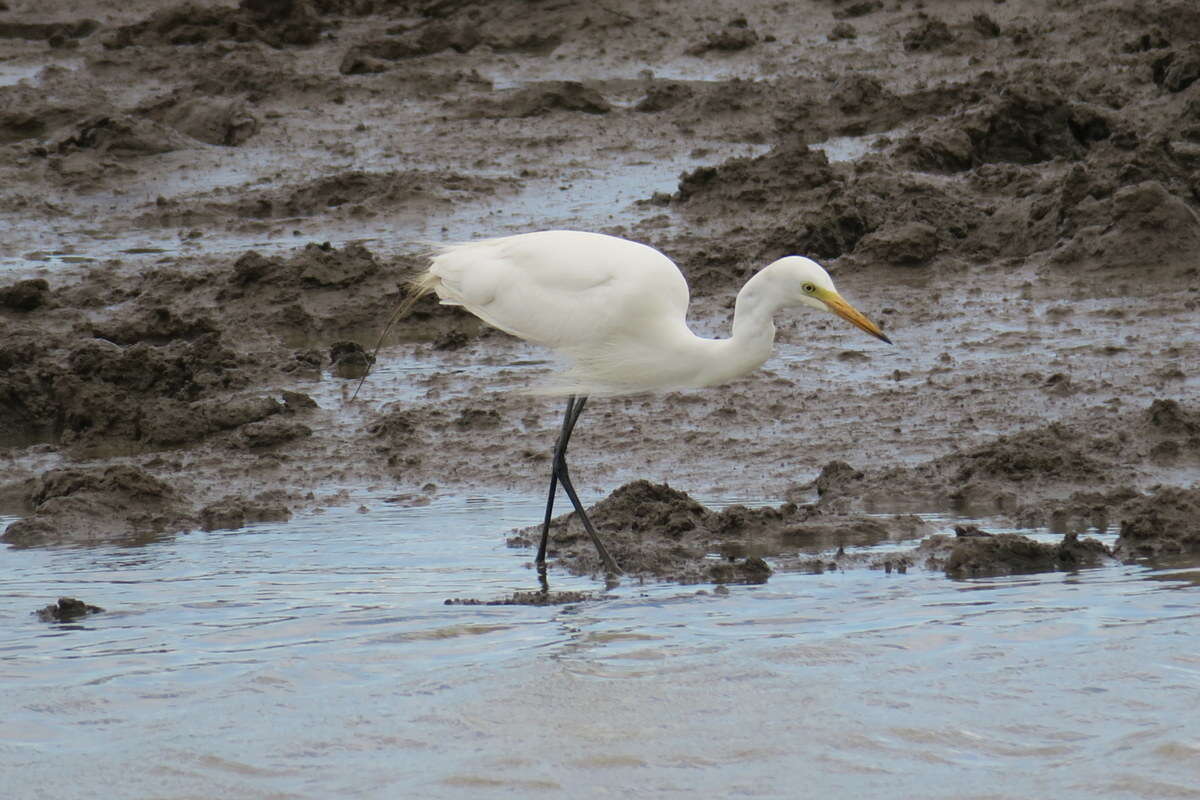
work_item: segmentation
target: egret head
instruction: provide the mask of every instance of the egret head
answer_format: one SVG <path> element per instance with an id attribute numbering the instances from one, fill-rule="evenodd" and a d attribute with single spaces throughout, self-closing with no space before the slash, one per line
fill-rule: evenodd
<path id="1" fill-rule="evenodd" d="M 786 289 L 796 303 L 836 314 L 862 330 L 887 343 L 892 343 L 881 329 L 841 297 L 825 269 L 810 259 L 798 256 L 787 256 L 769 265 L 783 278 Z"/>

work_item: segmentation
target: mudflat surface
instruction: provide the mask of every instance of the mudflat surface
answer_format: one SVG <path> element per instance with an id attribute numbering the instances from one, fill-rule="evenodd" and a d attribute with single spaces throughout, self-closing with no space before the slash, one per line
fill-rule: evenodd
<path id="1" fill-rule="evenodd" d="M 1 769 L 7 797 L 112 795 L 172 798 L 592 796 L 796 796 L 797 775 L 813 797 L 1195 798 L 1200 735 L 1195 641 L 1200 460 L 1197 174 L 1200 161 L 1200 7 L 1192 0 L 646 2 L 410 0 L 0 0 L 0 534 Z M 776 354 L 761 371 L 720 389 L 590 402 L 571 443 L 572 476 L 626 576 L 602 584 L 592 543 L 571 517 L 553 525 L 548 592 L 531 567 L 561 403 L 519 393 L 551 369 L 549 355 L 429 302 L 393 328 L 357 401 L 350 400 L 369 353 L 430 243 L 558 227 L 612 232 L 660 247 L 689 277 L 697 332 L 726 335 L 737 289 L 758 267 L 793 252 L 827 264 L 843 294 L 890 333 L 891 348 L 827 315 L 780 316 Z"/>
<path id="2" fill-rule="evenodd" d="M 546 354 L 430 302 L 394 327 L 360 396 L 349 402 L 362 363 L 430 243 L 561 226 L 609 232 L 650 243 L 674 258 L 692 283 L 695 330 L 724 336 L 737 289 L 762 264 L 794 252 L 822 260 L 846 297 L 883 326 L 897 344 L 890 348 L 831 318 L 802 313 L 778 320 L 777 355 L 761 371 L 720 389 L 592 402 L 572 442 L 572 475 L 587 496 L 610 496 L 595 513 L 631 573 L 687 581 L 761 581 L 775 568 L 820 569 L 813 548 L 911 537 L 921 523 L 908 512 L 948 508 L 1073 535 L 1050 551 L 970 532 L 866 564 L 885 571 L 915 563 L 970 576 L 1196 552 L 1200 465 L 1200 324 L 1200 7 L 1186 1 L 1055 2 L 560 4 L 306 0 L 126 4 L 101 0 L 48 11 L 45 3 L 4 0 L 0 15 L 0 511 L 23 517 L 2 534 L 13 545 L 151 540 L 185 530 L 237 528 L 387 489 L 395 506 L 479 491 L 543 492 L 560 411 L 556 402 L 519 393 L 549 368 Z M 565 518 L 555 529 L 553 557 L 575 572 L 597 568 L 585 541 Z M 789 502 L 774 509 L 709 511 L 680 493 Z M 1074 536 L 1095 529 L 1121 532 L 1113 551 Z"/>

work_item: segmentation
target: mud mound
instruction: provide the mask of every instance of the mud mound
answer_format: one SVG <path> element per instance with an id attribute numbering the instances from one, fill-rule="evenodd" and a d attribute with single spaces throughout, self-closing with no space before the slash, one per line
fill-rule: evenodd
<path id="1" fill-rule="evenodd" d="M 1083 158 L 1090 143 L 1107 139 L 1111 132 L 1106 115 L 1093 107 L 1070 103 L 1057 91 L 1036 83 L 1011 87 L 1000 97 L 986 100 L 901 141 L 895 152 L 899 158 L 916 169 L 934 172 L 957 172 L 991 163 L 1035 164 L 1058 158 L 1075 161 Z"/>
<path id="2" fill-rule="evenodd" d="M 1140 426 L 1143 430 L 1143 435 L 1157 438 L 1166 437 L 1179 448 L 1200 453 L 1200 408 L 1186 407 L 1174 400 L 1154 400 L 1143 416 Z"/>
<path id="3" fill-rule="evenodd" d="M 1153 65 L 1153 79 L 1155 83 L 1171 93 L 1182 92 L 1200 79 L 1200 45 L 1194 44 L 1185 48 L 1170 51 L 1156 60 Z"/>
<path id="4" fill-rule="evenodd" d="M 19 281 L 8 286 L 0 287 L 0 309 L 21 312 L 31 312 L 45 305 L 49 298 L 49 284 L 43 279 L 38 278 Z"/>
<path id="5" fill-rule="evenodd" d="M 599 92 L 576 81 L 547 81 L 500 93 L 498 97 L 484 97 L 472 103 L 466 115 L 471 118 L 482 118 L 495 119 L 541 117 L 556 111 L 577 112 L 592 114 L 607 114 L 613 107 Z"/>
<path id="6" fill-rule="evenodd" d="M 332 372 L 335 376 L 343 378 L 358 379 L 368 374 L 373 360 L 371 355 L 360 345 L 356 342 L 350 341 L 340 341 L 333 344 L 330 349 L 329 360 L 332 365 Z"/>
<path id="7" fill-rule="evenodd" d="M 683 175 L 672 205 L 700 224 L 754 214 L 756 231 L 752 254 L 767 258 L 796 252 L 827 260 L 851 253 L 850 265 L 927 266 L 946 256 L 976 259 L 1049 254 L 1055 264 L 1126 268 L 1186 264 L 1200 251 L 1193 173 L 1200 155 L 1200 103 L 1173 102 L 1152 129 L 1137 126 L 1120 107 L 1133 98 L 1114 99 L 1100 68 L 1056 63 L 1052 76 L 1022 64 L 1002 74 L 985 72 L 963 81 L 898 95 L 876 78 L 855 72 L 839 77 L 829 98 L 803 88 L 748 86 L 738 93 L 760 113 L 763 107 L 775 109 L 778 142 L 772 151 L 755 159 L 740 158 Z M 799 131 L 810 142 L 829 136 L 888 130 L 904 124 L 899 140 L 877 139 L 872 152 L 851 165 L 823 163 L 795 142 Z M 646 95 L 647 108 L 700 128 L 714 111 L 696 112 L 698 91 Z"/>
<path id="8" fill-rule="evenodd" d="M 403 209 L 424 210 L 434 207 L 448 208 L 455 203 L 495 194 L 500 191 L 515 188 L 515 183 L 511 180 L 468 176 L 454 173 L 410 170 L 390 173 L 347 172 L 320 178 L 295 186 L 252 194 L 232 206 L 231 210 L 243 217 L 257 218 L 299 217 L 316 215 L 343 208 L 353 216 L 371 216 Z"/>
<path id="9" fill-rule="evenodd" d="M 642 480 L 626 484 L 588 510 L 588 515 L 611 554 L 626 573 L 635 577 L 651 577 L 683 583 L 763 583 L 772 573 L 763 558 L 777 558 L 784 568 L 808 571 L 825 568 L 827 560 L 801 556 L 856 545 L 876 544 L 887 539 L 915 535 L 913 519 L 884 519 L 825 514 L 814 507 L 786 504 L 777 508 L 752 508 L 736 505 L 717 512 L 706 508 L 681 491 Z M 552 520 L 548 552 L 557 564 L 576 574 L 600 574 L 603 570 L 593 544 L 575 514 L 568 514 Z M 510 546 L 533 547 L 540 541 L 540 525 L 519 531 L 509 542 Z M 890 556 L 871 561 L 870 566 L 881 569 Z"/>
<path id="10" fill-rule="evenodd" d="M 69 22 L 43 23 L 26 23 L 6 21 L 0 21 L 0 39 L 19 39 L 48 41 L 53 46 L 63 46 L 64 40 L 76 40 L 88 37 L 102 26 L 94 19 L 80 19 Z"/>
<path id="11" fill-rule="evenodd" d="M 345 338 L 366 336 L 373 342 L 400 300 L 402 279 L 421 261 L 417 257 L 399 259 L 399 265 L 382 263 L 370 250 L 356 243 L 337 248 L 327 244 L 311 243 L 291 257 L 265 257 L 252 250 L 237 258 L 216 286 L 215 301 L 229 306 L 228 312 L 238 320 L 252 321 L 257 329 L 273 332 L 308 349 L 322 343 L 326 347 Z M 396 327 L 396 333 L 424 327 L 430 313 L 445 316 L 436 306 L 422 306 L 420 313 Z M 310 360 L 306 350 L 292 354 L 303 362 Z M 327 363 L 323 355 L 317 352 L 315 367 Z"/>
<path id="12" fill-rule="evenodd" d="M 956 467 L 953 479 L 956 483 L 965 483 L 975 480 L 991 480 L 1012 483 L 1043 481 L 1081 482 L 1095 479 L 1105 471 L 1104 465 L 1080 446 L 1077 434 L 1057 425 L 1009 437 L 1001 437 L 994 442 L 956 456 L 947 457 L 942 463 Z"/>
<path id="13" fill-rule="evenodd" d="M 243 42 L 258 41 L 277 48 L 287 45 L 310 45 L 317 42 L 324 25 L 308 0 L 241 0 L 238 8 L 210 7 L 192 3 L 185 3 L 156 11 L 142 22 L 118 28 L 103 39 L 106 48 L 119 49 L 135 45 L 193 45 L 222 40 Z"/>
<path id="14" fill-rule="evenodd" d="M 242 528 L 249 524 L 261 522 L 287 522 L 291 517 L 291 513 L 284 502 L 268 493 L 264 493 L 254 498 L 250 498 L 228 495 L 221 499 L 202 508 L 198 514 L 201 528 L 206 531 L 219 530 L 233 530 Z"/>
<path id="15" fill-rule="evenodd" d="M 470 24 L 435 21 L 411 29 L 397 30 L 395 35 L 375 39 L 357 44 L 347 51 L 339 68 L 343 74 L 358 74 L 384 71 L 389 68 L 385 62 L 401 61 L 451 50 L 461 53 L 469 52 L 483 40 L 478 28 Z"/>
<path id="16" fill-rule="evenodd" d="M 1122 557 L 1156 557 L 1182 553 L 1200 553 L 1200 488 L 1185 489 L 1173 487 L 1164 487 L 1147 496 L 1134 498 L 1120 508 L 1120 534 L 1114 551 Z"/>
<path id="17" fill-rule="evenodd" d="M 504 8 L 491 9 L 487 16 L 480 14 L 478 8 L 468 9 L 465 19 L 432 19 L 409 26 L 396 25 L 386 29 L 385 36 L 376 37 L 354 44 L 342 57 L 339 70 L 342 74 L 363 74 L 384 72 L 394 67 L 395 63 L 451 51 L 463 55 L 484 44 L 493 52 L 522 53 L 543 56 L 552 52 L 563 42 L 563 32 L 552 18 L 553 12 L 541 12 L 532 20 L 527 14 L 515 17 Z M 458 8 L 434 9 L 427 7 L 422 10 L 428 15 L 437 17 L 454 15 Z"/>
<path id="18" fill-rule="evenodd" d="M 327 243 L 310 243 L 289 257 L 263 255 L 249 250 L 208 278 L 206 285 L 227 326 L 246 326 L 301 349 L 276 357 L 291 360 L 279 368 L 287 372 L 311 371 L 329 363 L 325 355 L 335 342 L 352 341 L 359 349 L 375 342 L 402 298 L 404 281 L 427 263 L 422 255 L 402 255 L 385 262 L 361 244 L 351 243 L 339 248 Z M 453 331 L 468 331 L 473 338 L 479 334 L 480 324 L 460 310 L 441 305 L 431 298 L 425 298 L 392 327 L 389 341 L 408 339 L 434 340 Z"/>
<path id="19" fill-rule="evenodd" d="M 296 290 L 332 291 L 367 280 L 381 269 L 368 250 L 351 246 L 343 251 L 315 246 L 287 260 L 243 258 L 228 272 L 186 274 L 167 269 L 144 270 L 133 290 L 101 269 L 80 283 L 53 290 L 39 278 L 4 290 L 5 306 L 29 320 L 20 327 L 0 327 L 0 433 L 27 439 L 51 438 L 76 447 L 91 448 L 112 439 L 157 446 L 180 444 L 263 421 L 274 414 L 302 412 L 307 405 L 299 401 L 282 403 L 270 395 L 242 391 L 289 364 L 260 322 L 268 316 L 264 300 L 273 299 L 282 317 L 296 304 Z M 307 428 L 289 420 L 246 429 L 237 441 L 254 449 L 309 435 Z M 249 291 L 255 282 L 276 282 L 268 293 Z M 64 332 L 63 315 L 76 321 Z"/>
<path id="20" fill-rule="evenodd" d="M 947 24 L 942 20 L 935 18 L 929 18 L 903 35 L 903 48 L 908 51 L 932 51 L 940 49 L 952 43 L 955 38 Z"/>
<path id="21" fill-rule="evenodd" d="M 239 432 L 240 443 L 248 448 L 255 449 L 270 448 L 290 441 L 307 437 L 312 435 L 312 429 L 302 423 L 287 419 L 275 417 L 273 418 L 250 422 L 241 426 Z"/>
<path id="22" fill-rule="evenodd" d="M 34 511 L 31 515 L 8 526 L 0 540 L 19 546 L 125 540 L 143 540 L 174 531 L 186 530 L 195 525 L 190 506 L 171 486 L 139 468 L 125 465 L 101 468 L 71 468 L 50 470 L 34 481 L 26 498 Z"/>
<path id="23" fill-rule="evenodd" d="M 647 113 L 655 113 L 671 109 L 687 101 L 695 96 L 695 91 L 686 84 L 678 82 L 669 82 L 650 86 L 645 95 L 634 107 L 636 111 Z"/>
<path id="24" fill-rule="evenodd" d="M 794 201 L 795 196 L 829 184 L 834 178 L 828 159 L 822 151 L 811 149 L 802 143 L 779 146 L 761 157 L 731 159 L 716 167 L 704 167 L 682 175 L 674 201 L 689 206 L 689 210 L 713 214 L 735 207 L 781 206 Z"/>
<path id="25" fill-rule="evenodd" d="M 938 228 L 925 222 L 917 221 L 906 221 L 893 224 L 864 236 L 855 246 L 854 251 L 858 257 L 880 263 L 908 266 L 918 266 L 925 265 L 936 256 L 939 250 L 939 241 Z"/>
<path id="26" fill-rule="evenodd" d="M 765 233 L 756 237 L 741 255 L 769 259 L 792 253 L 823 259 L 834 258 L 854 248 L 866 234 L 880 223 L 866 219 L 861 198 L 841 170 L 831 167 L 825 153 L 795 142 L 778 146 L 761 157 L 731 159 L 716 167 L 703 167 L 684 174 L 671 203 L 699 223 L 752 211 L 758 215 L 758 224 Z"/>
<path id="27" fill-rule="evenodd" d="M 155 304 L 147 304 L 131 309 L 130 313 L 95 323 L 92 329 L 93 337 L 120 345 L 141 343 L 162 344 L 176 340 L 191 340 L 217 332 L 219 324 L 213 317 L 195 310 L 179 310 Z"/>
<path id="28" fill-rule="evenodd" d="M 685 583 L 764 583 L 772 573 L 764 557 L 780 570 L 818 572 L 854 568 L 904 572 L 913 565 L 945 572 L 949 577 L 963 578 L 1076 569 L 1109 563 L 1112 554 L 1100 541 L 1069 534 L 1058 544 L 1044 544 L 1016 534 L 990 534 L 974 528 L 956 528 L 957 536 L 938 534 L 923 539 L 917 548 L 905 551 L 875 552 L 865 548 L 891 540 L 918 538 L 929 530 L 927 524 L 912 516 L 879 517 L 845 514 L 815 506 L 787 504 L 778 508 L 749 509 L 738 505 L 715 513 L 667 486 L 640 481 L 625 485 L 587 511 L 617 563 L 632 577 L 651 577 Z M 551 521 L 549 554 L 559 564 L 575 574 L 598 574 L 603 568 L 585 531 L 572 514 Z M 861 475 L 836 462 L 823 471 L 824 486 L 834 481 L 855 484 Z M 540 538 L 540 525 L 525 529 L 510 540 L 510 546 L 535 547 Z"/>
<path id="29" fill-rule="evenodd" d="M 1146 494 L 1130 487 L 1120 487 L 1106 491 L 1079 491 L 1064 499 L 1029 503 L 1011 515 L 1020 525 L 1030 526 L 1049 526 L 1054 529 L 1080 533 L 1091 529 L 1102 531 L 1116 529 L 1120 534 L 1114 548 L 1114 554 L 1122 559 L 1153 558 L 1200 551 L 1200 529 L 1196 515 L 1200 508 L 1200 488 L 1159 487 Z"/>
<path id="30" fill-rule="evenodd" d="M 52 78 L 36 87 L 22 84 L 0 86 L 0 145 L 46 137 L 67 125 L 92 116 L 105 107 L 103 96 L 97 97 L 94 91 L 89 95 L 77 87 L 65 87 L 56 85 Z"/>
<path id="31" fill-rule="evenodd" d="M 1155 0 L 1151 2 L 1125 3 L 1111 1 L 1095 5 L 1086 4 L 1078 10 L 1079 31 L 1091 38 L 1107 41 L 1113 44 L 1146 41 L 1161 41 L 1160 47 L 1169 46 L 1172 40 L 1180 44 L 1200 40 L 1200 9 L 1186 0 Z M 1131 39 L 1129 31 L 1140 32 L 1140 36 Z M 1134 46 L 1131 51 L 1148 48 Z"/>
<path id="32" fill-rule="evenodd" d="M 199 440 L 218 432 L 238 428 L 242 443 L 250 447 L 272 445 L 312 433 L 306 427 L 290 421 L 275 421 L 268 418 L 286 411 L 286 407 L 274 398 L 266 395 L 249 394 L 242 396 L 224 397 L 186 403 L 164 400 L 150 401 L 136 406 L 136 438 L 152 445 L 176 445 Z M 274 425 L 283 426 L 282 432 L 275 429 Z"/>
<path id="33" fill-rule="evenodd" d="M 476 598 L 449 598 L 444 601 L 444 605 L 464 605 L 471 606 L 486 605 L 490 606 L 513 605 L 548 606 L 566 605 L 603 599 L 603 596 L 598 596 L 592 593 L 573 591 L 554 592 L 546 591 L 528 591 L 526 592 L 516 592 L 511 595 L 498 599 L 484 600 Z"/>
<path id="34" fill-rule="evenodd" d="M 157 105 L 151 116 L 193 139 L 209 144 L 223 146 L 239 146 L 254 136 L 260 128 L 260 121 L 242 100 L 199 97 L 174 97 Z"/>
<path id="35" fill-rule="evenodd" d="M 951 578 L 971 578 L 1062 570 L 1067 571 L 1107 563 L 1112 558 L 1108 548 L 1094 538 L 1079 539 L 1075 534 L 1068 534 L 1057 544 L 1039 543 L 1027 537 L 1015 534 L 990 534 L 974 530 L 972 535 L 934 535 L 922 541 L 915 555 L 930 569 L 941 569 Z"/>
<path id="36" fill-rule="evenodd" d="M 71 133 L 60 139 L 52 146 L 55 153 L 65 155 L 80 151 L 87 151 L 97 154 L 124 158 L 159 154 L 195 146 L 192 140 L 171 129 L 149 120 L 125 115 L 106 115 L 87 119 L 77 124 Z"/>
<path id="37" fill-rule="evenodd" d="M 888 263 L 903 266 L 926 266 L 940 251 L 995 252 L 1014 240 L 1010 231 L 993 230 L 987 209 L 964 187 L 893 169 L 883 158 L 864 157 L 852 172 L 842 164 L 831 165 L 824 153 L 801 144 L 787 144 L 755 159 L 732 159 L 716 167 L 701 168 L 683 175 L 672 204 L 699 223 L 753 212 L 759 233 L 753 238 L 749 255 L 769 260 L 787 254 L 803 254 L 823 260 L 854 252 L 856 264 Z"/>
<path id="38" fill-rule="evenodd" d="M 747 24 L 745 17 L 738 17 L 731 21 L 722 29 L 708 33 L 703 41 L 688 48 L 686 52 L 690 55 L 703 55 L 712 51 L 723 52 L 734 52 L 750 48 L 758 44 L 760 38 L 757 32 Z"/>
<path id="39" fill-rule="evenodd" d="M 715 514 L 681 492 L 645 481 L 637 481 L 620 488 L 589 510 L 589 515 L 611 554 L 629 575 L 652 576 L 685 583 L 763 583 L 772 571 L 759 557 L 734 557 L 718 562 L 708 561 L 707 554 L 720 548 L 722 537 L 709 529 L 707 524 Z M 596 574 L 604 569 L 585 530 L 573 514 L 553 520 L 550 533 L 549 555 L 572 572 L 578 574 Z M 510 540 L 510 546 L 532 546 L 540 535 L 540 528 L 533 527 Z"/>
<path id="40" fill-rule="evenodd" d="M 865 473 L 852 467 L 848 463 L 839 460 L 827 463 L 822 469 L 818 476 L 809 486 L 817 491 L 818 496 L 827 502 L 839 496 L 849 495 L 861 487 Z"/>
<path id="41" fill-rule="evenodd" d="M 296 255 L 287 259 L 265 258 L 254 251 L 247 252 L 234 263 L 231 282 L 244 286 L 252 284 L 268 284 L 316 288 L 343 287 L 362 281 L 378 272 L 381 268 L 373 253 L 360 244 L 351 244 L 342 249 L 334 248 L 327 243 L 320 245 L 311 243 Z"/>
<path id="42" fill-rule="evenodd" d="M 192 340 L 153 344 L 143 341 L 123 346 L 107 339 L 61 340 L 54 344 L 67 350 L 66 357 L 30 339 L 18 337 L 0 342 L 0 362 L 13 365 L 0 377 L 0 414 L 4 421 L 0 429 L 30 435 L 48 429 L 58 431 L 64 442 L 80 444 L 94 441 L 98 436 L 161 442 L 165 433 L 170 441 L 183 441 L 185 432 L 206 429 L 185 405 L 204 395 L 244 387 L 250 380 L 235 354 L 224 345 L 217 334 L 205 334 Z M 169 422 L 154 421 L 165 415 L 171 418 Z"/>
<path id="43" fill-rule="evenodd" d="M 678 128 L 685 128 L 709 138 L 724 141 L 763 144 L 773 141 L 796 143 L 795 129 L 778 118 L 772 128 L 764 124 L 764 113 L 768 108 L 779 118 L 794 114 L 797 107 L 808 107 L 820 104 L 810 82 L 781 77 L 771 82 L 739 78 L 705 81 L 684 81 L 646 78 L 642 83 L 644 94 L 633 107 L 636 112 L 658 115 Z M 810 138 L 814 140 L 822 137 L 814 134 Z"/>
<path id="44" fill-rule="evenodd" d="M 100 613 L 105 610 L 100 607 L 86 603 L 76 598 L 68 597 L 60 597 L 57 603 L 43 607 L 35 612 L 39 619 L 46 622 L 69 622 L 85 617 L 90 614 Z"/>
<path id="45" fill-rule="evenodd" d="M 71 376 L 83 380 L 91 379 L 140 393 L 183 400 L 196 399 L 211 388 L 241 388 L 247 381 L 239 372 L 237 355 L 215 334 L 204 334 L 192 339 L 155 344 L 147 340 L 135 341 L 126 345 L 102 338 L 85 341 L 73 347 L 68 357 Z"/>
<path id="46" fill-rule="evenodd" d="M 1099 217 L 1094 224 L 1083 226 L 1053 253 L 1052 262 L 1059 265 L 1080 265 L 1105 268 L 1151 268 L 1164 264 L 1194 264 L 1195 255 L 1200 251 L 1200 219 L 1191 207 L 1156 181 L 1148 181 L 1119 189 L 1092 217 Z"/>
<path id="47" fill-rule="evenodd" d="M 1054 524 L 1062 530 L 1064 519 L 1089 519 L 1100 513 L 1090 508 L 1087 493 L 1122 490 L 1140 473 L 1153 473 L 1158 466 L 1182 465 L 1200 460 L 1200 411 L 1172 400 L 1157 400 L 1144 410 L 1117 415 L 1084 414 L 1081 418 L 1001 436 L 977 446 L 955 451 L 918 466 L 860 471 L 843 462 L 828 463 L 816 480 L 797 489 L 795 496 L 817 489 L 820 507 L 846 514 L 870 506 L 895 507 L 897 498 L 919 499 L 930 509 L 949 505 L 982 515 L 1008 512 L 1028 526 Z M 1059 504 L 1072 495 L 1079 498 L 1075 503 Z"/>

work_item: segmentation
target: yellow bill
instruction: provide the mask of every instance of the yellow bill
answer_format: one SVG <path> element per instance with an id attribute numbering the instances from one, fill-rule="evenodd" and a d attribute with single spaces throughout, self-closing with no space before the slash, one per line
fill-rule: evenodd
<path id="1" fill-rule="evenodd" d="M 889 344 L 893 343 L 879 327 L 851 305 L 836 292 L 826 292 L 819 297 L 832 312 L 864 331 Z"/>

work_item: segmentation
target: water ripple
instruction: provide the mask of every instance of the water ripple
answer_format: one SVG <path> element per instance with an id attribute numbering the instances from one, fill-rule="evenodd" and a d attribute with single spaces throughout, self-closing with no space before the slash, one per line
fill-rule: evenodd
<path id="1" fill-rule="evenodd" d="M 704 785 L 710 794 L 792 795 L 801 772 L 806 793 L 839 796 L 1010 797 L 1187 796 L 1200 778 L 1200 652 L 1195 645 L 1197 566 L 1125 567 L 957 582 L 916 569 L 902 576 L 852 570 L 821 575 L 777 574 L 768 584 L 717 594 L 707 588 L 648 585 L 619 586 L 608 600 L 557 608 L 442 605 L 446 597 L 500 597 L 536 586 L 527 553 L 504 546 L 506 530 L 538 515 L 539 498 L 487 497 L 357 514 L 357 505 L 234 532 L 195 533 L 143 546 L 4 551 L 0 636 L 0 768 L 43 794 L 86 796 L 78 788 L 120 785 L 127 796 L 396 796 L 456 797 L 606 787 L 612 792 L 658 798 Z M 70 625 L 46 625 L 30 613 L 60 595 L 77 595 L 108 610 Z M 598 590 L 590 580 L 555 575 L 555 590 Z"/>

